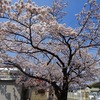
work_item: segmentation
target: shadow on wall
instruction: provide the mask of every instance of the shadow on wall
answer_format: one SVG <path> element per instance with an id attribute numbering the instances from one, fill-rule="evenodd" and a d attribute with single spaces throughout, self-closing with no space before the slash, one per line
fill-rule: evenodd
<path id="1" fill-rule="evenodd" d="M 19 93 L 21 98 L 22 87 L 15 84 L 15 88 L 13 88 L 13 90 L 14 100 L 19 100 L 18 97 L 17 93 L 18 95 Z"/>
<path id="2" fill-rule="evenodd" d="M 18 97 L 17 97 L 15 88 L 13 88 L 13 91 L 15 100 L 18 100 Z"/>
<path id="3" fill-rule="evenodd" d="M 7 90 L 7 85 L 0 85 L 0 94 L 5 96 L 6 100 L 11 100 L 11 93 L 8 93 Z"/>
<path id="4" fill-rule="evenodd" d="M 20 87 L 16 86 L 15 84 L 11 84 L 10 82 L 10 84 L 6 82 L 2 82 L 4 83 L 0 82 L 0 98 L 2 98 L 2 100 L 20 100 L 20 97 L 21 91 Z"/>

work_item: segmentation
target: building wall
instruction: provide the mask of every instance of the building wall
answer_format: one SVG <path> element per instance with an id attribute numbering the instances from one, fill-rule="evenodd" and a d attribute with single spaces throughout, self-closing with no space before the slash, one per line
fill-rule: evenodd
<path id="1" fill-rule="evenodd" d="M 13 80 L 0 80 L 0 100 L 20 100 L 21 88 L 22 87 L 17 86 Z"/>

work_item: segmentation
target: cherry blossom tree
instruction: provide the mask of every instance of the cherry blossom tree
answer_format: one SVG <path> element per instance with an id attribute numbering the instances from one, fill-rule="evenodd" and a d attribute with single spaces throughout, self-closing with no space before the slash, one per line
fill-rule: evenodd
<path id="1" fill-rule="evenodd" d="M 76 15 L 77 19 L 78 19 L 79 27 L 78 27 L 74 29 L 70 27 L 66 27 L 66 26 L 67 25 L 58 23 L 57 19 L 59 19 L 59 17 L 57 13 L 62 5 L 59 5 L 55 2 L 52 8 L 43 6 L 40 7 L 33 2 L 29 0 L 26 3 L 21 0 L 13 4 L 9 1 L 5 0 L 1 0 L 0 3 L 0 21 L 1 19 L 0 26 L 0 51 L 1 49 L 0 57 L 4 62 L 18 68 L 20 71 L 30 78 L 33 78 L 33 83 L 35 79 L 36 80 L 40 80 L 49 83 L 53 88 L 55 92 L 56 97 L 60 100 L 67 100 L 67 97 L 69 88 L 78 85 L 84 85 L 88 82 L 90 82 L 94 80 L 99 72 L 99 68 L 96 67 L 97 62 L 99 62 L 99 58 L 97 54 L 98 51 L 100 47 L 100 14 L 99 16 L 100 9 L 100 5 L 96 3 L 96 0 L 88 0 L 80 14 Z M 24 69 L 29 68 L 31 69 L 29 70 L 34 70 L 32 74 L 24 70 Z M 91 49 L 95 50 L 96 51 L 91 54 Z"/>

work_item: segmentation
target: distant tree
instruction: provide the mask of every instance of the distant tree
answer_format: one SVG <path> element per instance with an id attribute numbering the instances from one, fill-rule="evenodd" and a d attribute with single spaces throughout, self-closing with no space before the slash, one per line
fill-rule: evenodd
<path id="1" fill-rule="evenodd" d="M 55 92 L 56 97 L 60 100 L 67 100 L 67 97 L 69 88 L 78 85 L 85 85 L 87 81 L 90 82 L 94 80 L 96 76 L 99 72 L 99 68 L 96 67 L 96 63 L 99 62 L 99 58 L 97 54 L 98 49 L 99 51 L 100 45 L 100 18 L 99 14 L 100 10 L 100 5 L 96 4 L 96 0 L 88 0 L 80 14 L 76 15 L 80 26 L 79 27 L 74 29 L 70 27 L 67 27 L 63 24 L 58 23 L 57 21 L 56 14 L 54 14 L 54 9 L 47 7 L 42 6 L 42 7 L 37 6 L 37 5 L 29 0 L 26 3 L 22 1 L 16 2 L 13 4 L 10 2 L 6 0 L 0 0 L 0 21 L 1 19 L 0 26 L 0 48 L 1 52 L 0 54 L 0 58 L 8 64 L 12 65 L 17 68 L 27 76 L 31 78 L 41 80 L 50 84 L 51 84 Z M 33 69 L 33 74 L 28 73 L 24 69 L 27 68 Z M 91 54 L 90 52 L 93 48 L 96 51 Z M 55 1 L 55 6 L 59 7 L 59 2 L 57 5 Z M 57 8 L 57 9 L 59 12 L 59 8 Z"/>

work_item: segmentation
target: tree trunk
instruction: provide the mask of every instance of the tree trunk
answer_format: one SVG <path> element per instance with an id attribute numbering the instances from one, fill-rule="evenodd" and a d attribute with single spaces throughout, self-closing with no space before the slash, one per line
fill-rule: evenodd
<path id="1" fill-rule="evenodd" d="M 21 95 L 21 100 L 26 100 L 30 97 L 28 97 L 29 93 L 29 90 L 23 85 L 25 84 L 22 84 L 22 88 Z"/>
<path id="2" fill-rule="evenodd" d="M 63 85 L 63 89 L 59 90 L 58 86 L 59 87 L 60 86 L 55 85 L 57 84 L 53 85 L 53 86 L 55 93 L 56 96 L 58 100 L 67 100 L 68 98 L 68 84 L 66 84 L 67 82 L 64 84 Z"/>
<path id="3" fill-rule="evenodd" d="M 68 94 L 68 90 L 62 90 L 61 94 L 58 96 L 57 97 L 58 100 L 67 100 L 68 96 L 67 98 Z"/>
<path id="4" fill-rule="evenodd" d="M 69 90 L 63 90 L 61 94 L 61 96 L 60 100 L 67 100 L 68 91 L 67 93 L 67 91 Z"/>
<path id="5" fill-rule="evenodd" d="M 64 90 L 58 91 L 60 90 L 54 87 L 55 94 L 58 100 L 68 100 L 68 86 L 63 89 Z"/>

